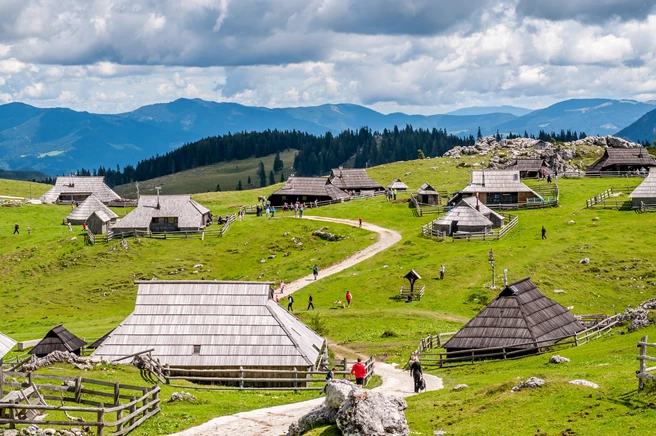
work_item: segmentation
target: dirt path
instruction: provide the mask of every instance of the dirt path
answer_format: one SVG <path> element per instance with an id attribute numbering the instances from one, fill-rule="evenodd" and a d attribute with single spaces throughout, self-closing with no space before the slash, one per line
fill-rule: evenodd
<path id="1" fill-rule="evenodd" d="M 171 436 L 208 436 L 233 435 L 237 434 L 245 436 L 255 435 L 274 436 L 285 435 L 290 424 L 323 402 L 323 396 L 315 399 L 302 402 L 239 413 L 234 415 L 219 417 L 199 426 L 184 431 Z M 401 235 L 397 232 L 364 222 L 362 228 L 378 233 L 379 239 L 376 243 L 332 266 L 325 268 L 319 272 L 319 280 L 347 269 L 379 253 L 392 246 L 401 240 Z M 409 373 L 386 363 L 376 362 L 373 371 L 383 379 L 382 385 L 373 390 L 391 394 L 405 396 L 414 395 L 413 386 L 413 380 Z M 310 274 L 286 285 L 284 294 L 280 294 L 277 288 L 276 295 L 286 296 L 305 287 L 315 281 L 313 275 Z M 303 219 L 344 224 L 354 226 L 359 226 L 358 221 L 310 216 Z M 443 388 L 442 380 L 438 377 L 426 373 L 425 378 L 428 390 L 435 390 Z M 356 352 L 338 344 L 330 344 L 338 353 L 350 356 L 358 356 Z"/>
<path id="2" fill-rule="evenodd" d="M 364 222 L 362 228 L 376 233 L 380 236 L 377 242 L 343 260 L 327 268 L 320 270 L 318 276 L 319 280 L 342 271 L 370 258 L 392 246 L 401 240 L 401 236 L 398 232 L 380 227 L 376 225 Z M 315 281 L 313 274 L 308 275 L 285 285 L 284 293 L 280 295 L 280 288 L 276 289 L 276 296 L 286 296 L 299 290 Z M 359 225 L 357 221 L 341 219 L 311 216 L 307 216 L 302 219 L 350 225 L 356 227 Z"/>
<path id="3" fill-rule="evenodd" d="M 289 425 L 314 408 L 322 404 L 324 398 L 320 397 L 315 399 L 297 403 L 255 410 L 217 418 L 199 426 L 184 431 L 171 436 L 229 436 L 236 435 L 249 436 L 253 435 L 278 436 L 286 434 Z M 403 371 L 389 364 L 376 362 L 374 372 L 383 378 L 383 384 L 372 391 L 380 392 L 406 397 L 413 395 L 413 380 L 408 371 Z M 425 374 L 425 379 L 428 391 L 443 389 L 442 380 L 436 376 Z"/>

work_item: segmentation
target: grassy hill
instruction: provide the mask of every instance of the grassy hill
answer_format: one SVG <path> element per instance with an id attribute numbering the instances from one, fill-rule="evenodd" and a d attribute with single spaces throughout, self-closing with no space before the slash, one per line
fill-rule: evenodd
<path id="1" fill-rule="evenodd" d="M 516 212 L 520 224 L 500 242 L 437 242 L 421 238 L 421 227 L 437 216 L 414 218 L 405 193 L 396 204 L 377 198 L 306 210 L 308 214 L 363 220 L 399 231 L 404 238 L 396 246 L 352 268 L 308 286 L 294 295 L 300 309 L 312 292 L 316 311 L 329 339 L 365 354 L 375 354 L 382 360 L 404 363 L 421 338 L 429 333 L 453 331 L 475 315 L 499 290 L 490 290 L 491 271 L 487 261 L 490 248 L 495 252 L 498 284 L 506 267 L 511 281 L 530 276 L 544 294 L 571 309 L 573 313 L 615 313 L 653 297 L 656 285 L 652 243 L 656 235 L 656 214 L 638 214 L 628 211 L 585 209 L 585 200 L 612 186 L 627 193 L 641 181 L 636 179 L 559 179 L 561 207 Z M 283 280 L 287 282 L 307 274 L 314 261 L 322 268 L 373 242 L 371 234 L 361 229 L 332 225 L 330 230 L 350 238 L 334 244 L 314 239 L 309 233 L 323 225 L 279 215 L 274 221 L 247 215 L 245 222 L 236 222 L 224 239 L 155 241 L 144 239 L 140 245 L 131 243 L 127 252 L 110 245 L 83 246 L 80 235 L 70 233 L 60 224 L 69 209 L 63 206 L 34 205 L 0 211 L 4 221 L 34 228 L 32 237 L 11 235 L 11 225 L 0 228 L 0 330 L 18 339 L 35 339 L 60 321 L 80 336 L 97 337 L 121 321 L 133 309 L 135 292 L 132 281 L 141 278 Z M 446 380 L 447 390 L 411 398 L 408 414 L 412 429 L 426 435 L 441 427 L 453 434 L 559 434 L 569 428 L 580 434 L 617 434 L 618 428 L 644 429 L 653 417 L 653 397 L 633 395 L 637 333 L 598 341 L 560 353 L 573 359 L 572 365 L 554 368 L 545 365 L 546 356 L 504 363 L 491 363 L 436 372 Z M 398 176 L 414 190 L 427 180 L 437 189 L 457 190 L 467 183 L 471 167 L 484 159 L 468 157 L 459 160 L 437 159 L 396 163 L 369 169 L 369 174 L 384 186 Z M 250 191 L 205 193 L 193 196 L 216 214 L 233 213 L 236 206 L 254 204 L 258 195 L 272 193 L 277 186 Z M 405 282 L 402 276 L 412 267 L 420 273 L 427 292 L 423 299 L 408 305 L 393 298 Z M 534 375 L 545 377 L 548 386 L 537 392 L 507 393 L 511 382 Z M 175 419 L 176 429 L 190 426 L 214 415 L 185 411 L 185 421 L 164 413 L 152 422 L 153 428 Z M 588 378 L 602 386 L 601 391 L 590 391 L 563 383 L 569 378 Z M 210 405 L 243 398 L 242 409 L 257 407 L 244 397 L 216 395 L 206 397 Z M 336 308 L 333 302 L 343 298 L 347 289 L 354 295 L 351 309 Z M 456 383 L 469 383 L 471 389 L 454 394 L 450 389 Z M 446 280 L 437 280 L 440 263 L 446 266 Z M 291 236 L 302 238 L 302 250 L 290 243 Z M 540 240 L 541 226 L 547 227 L 548 240 Z M 274 252 L 278 257 L 263 264 L 259 261 Z M 297 315 L 309 323 L 310 314 L 300 310 Z M 200 263 L 205 266 L 194 275 L 193 265 Z M 15 190 L 23 192 L 26 185 L 14 185 Z M 584 257 L 590 258 L 590 264 L 578 263 Z M 218 406 L 215 415 L 228 412 Z M 656 335 L 653 327 L 644 334 Z"/>
<path id="2" fill-rule="evenodd" d="M 47 179 L 49 176 L 48 175 L 38 171 L 10 171 L 0 170 L 0 179 L 9 179 L 14 180 L 29 181 L 34 180 L 41 181 Z"/>
<path id="3" fill-rule="evenodd" d="M 50 189 L 53 186 L 36 182 L 27 182 L 0 178 L 0 195 L 22 197 L 30 197 L 30 193 L 33 198 L 38 198 Z"/>
<path id="4" fill-rule="evenodd" d="M 273 168 L 274 154 L 265 157 L 219 163 L 145 181 L 138 182 L 140 194 L 151 194 L 156 192 L 155 187 L 162 186 L 162 194 L 184 194 L 210 192 L 215 192 L 218 184 L 222 191 L 234 191 L 240 179 L 244 189 L 253 188 L 246 185 L 249 176 L 255 186 L 259 186 L 259 180 L 257 173 L 259 162 L 263 161 L 267 174 Z M 280 154 L 285 167 L 283 173 L 286 179 L 293 171 L 292 167 L 296 150 L 288 150 Z M 119 185 L 113 189 L 124 198 L 137 198 L 136 184 Z M 280 172 L 276 176 L 276 181 L 280 181 Z"/>

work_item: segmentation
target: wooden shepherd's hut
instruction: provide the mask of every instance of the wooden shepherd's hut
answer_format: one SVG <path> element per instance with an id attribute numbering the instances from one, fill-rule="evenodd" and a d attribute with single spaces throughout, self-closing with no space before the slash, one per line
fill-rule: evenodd
<path id="1" fill-rule="evenodd" d="M 633 209 L 640 209 L 643 205 L 646 207 L 652 207 L 656 206 L 656 171 L 651 171 L 648 175 L 642 182 L 629 196 L 631 199 Z"/>
<path id="2" fill-rule="evenodd" d="M 211 214 L 209 210 L 192 199 L 190 195 L 142 195 L 139 199 L 137 207 L 122 219 L 118 220 L 112 228 L 115 233 L 122 233 L 134 230 L 148 232 L 198 231 L 206 227 L 211 221 Z"/>
<path id="3" fill-rule="evenodd" d="M 542 197 L 522 182 L 520 176 L 519 171 L 513 170 L 474 170 L 472 174 L 471 182 L 464 188 L 455 194 L 450 203 L 455 205 L 462 199 L 473 196 L 477 197 L 482 204 L 490 205 L 505 204 L 526 204 L 535 201 L 542 201 Z"/>
<path id="4" fill-rule="evenodd" d="M 343 191 L 353 191 L 357 193 L 383 191 L 383 187 L 368 175 L 366 169 L 361 168 L 349 169 L 345 169 L 340 167 L 340 168 L 332 170 L 329 179 L 333 186 Z"/>
<path id="5" fill-rule="evenodd" d="M 57 177 L 55 185 L 40 198 L 43 203 L 58 204 L 70 204 L 74 202 L 80 203 L 92 195 L 105 204 L 107 204 L 113 201 L 121 200 L 121 197 L 105 184 L 104 177 L 93 177 L 72 176 L 68 177 Z"/>
<path id="6" fill-rule="evenodd" d="M 137 281 L 138 289 L 135 310 L 103 341 L 92 356 L 111 360 L 152 349 L 152 356 L 175 372 L 175 368 L 188 370 L 193 369 L 234 369 L 238 375 L 239 369 L 306 370 L 315 367 L 325 340 L 270 298 L 269 282 L 190 281 Z M 289 374 L 271 372 L 266 378 L 279 377 L 288 378 Z"/>
<path id="7" fill-rule="evenodd" d="M 543 295 L 529 277 L 507 286 L 495 299 L 455 335 L 445 343 L 444 347 L 451 356 L 465 355 L 462 351 L 504 347 L 506 352 L 519 351 L 515 355 L 535 353 L 540 347 L 551 345 L 566 337 L 570 337 L 583 330 L 584 326 L 566 308 Z M 493 351 L 481 351 L 480 354 L 489 354 Z"/>
<path id="8" fill-rule="evenodd" d="M 106 233 L 113 219 L 100 209 L 99 211 L 94 211 L 88 219 L 87 222 L 87 228 L 95 235 L 101 235 Z"/>
<path id="9" fill-rule="evenodd" d="M 405 192 L 408 190 L 408 186 L 400 180 L 401 179 L 395 178 L 388 186 L 387 184 L 387 188 L 388 190 L 392 190 L 396 189 L 398 193 L 399 192 Z"/>
<path id="10" fill-rule="evenodd" d="M 656 166 L 656 160 L 653 159 L 645 147 L 636 147 L 634 148 L 606 148 L 603 156 L 586 169 L 586 173 L 601 174 L 611 172 L 629 172 L 633 170 L 639 170 L 643 168 L 647 170 Z"/>
<path id="11" fill-rule="evenodd" d="M 440 198 L 439 194 L 430 184 L 426 182 L 417 190 L 417 198 L 418 202 L 422 205 L 435 206 L 440 204 Z"/>
<path id="12" fill-rule="evenodd" d="M 548 175 L 552 175 L 553 172 L 544 159 L 517 159 L 503 169 L 505 170 L 510 170 L 519 171 L 520 177 L 521 179 L 528 178 L 536 178 L 545 172 Z"/>
<path id="13" fill-rule="evenodd" d="M 46 356 L 54 351 L 65 351 L 79 355 L 82 349 L 85 345 L 85 342 L 71 333 L 60 324 L 49 331 L 46 335 L 29 353 L 40 358 Z"/>
<path id="14" fill-rule="evenodd" d="M 115 221 L 119 216 L 106 206 L 98 199 L 93 195 L 91 195 L 75 208 L 71 212 L 66 218 L 65 221 L 74 225 L 80 225 L 89 219 L 94 212 L 102 212 L 103 216 L 108 218 L 106 222 Z"/>
<path id="15" fill-rule="evenodd" d="M 327 177 L 300 177 L 292 176 L 287 181 L 285 185 L 270 196 L 269 199 L 270 203 L 275 206 L 281 206 L 285 203 L 292 204 L 297 201 L 302 202 L 311 202 L 336 201 L 349 198 L 348 194 L 332 185 Z"/>
<path id="16" fill-rule="evenodd" d="M 0 363 L 2 363 L 2 360 L 5 355 L 16 345 L 16 341 L 15 341 L 7 336 L 0 333 Z M 0 396 L 1 398 L 2 394 L 0 391 Z"/>

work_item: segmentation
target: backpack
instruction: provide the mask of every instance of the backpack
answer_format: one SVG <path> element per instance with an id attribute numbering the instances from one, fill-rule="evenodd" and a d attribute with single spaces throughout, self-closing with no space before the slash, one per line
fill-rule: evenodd
<path id="1" fill-rule="evenodd" d="M 422 375 L 419 384 L 419 388 L 420 392 L 422 391 L 426 391 L 426 384 L 425 380 Z"/>

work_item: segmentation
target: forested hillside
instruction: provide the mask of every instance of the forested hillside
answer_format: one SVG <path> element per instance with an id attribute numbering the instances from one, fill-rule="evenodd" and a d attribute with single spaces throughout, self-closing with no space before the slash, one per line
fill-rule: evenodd
<path id="1" fill-rule="evenodd" d="M 324 135 L 314 135 L 303 132 L 270 130 L 259 132 L 232 134 L 210 137 L 181 147 L 162 156 L 156 156 L 139 162 L 136 166 L 128 165 L 123 170 L 100 167 L 91 171 L 83 169 L 78 172 L 79 175 L 98 175 L 105 176 L 106 182 L 111 186 L 146 180 L 220 162 L 251 158 L 257 158 L 278 153 L 290 149 L 299 150 L 293 164 L 295 174 L 306 176 L 321 175 L 353 159 L 356 167 L 363 167 L 404 160 L 416 159 L 421 149 L 425 156 L 439 156 L 455 146 L 472 145 L 475 140 L 473 136 L 463 138 L 448 134 L 445 130 L 433 130 L 414 129 L 409 125 L 403 129 L 383 130 L 383 132 L 374 132 L 367 128 L 362 128 L 358 131 L 346 130 L 335 136 L 329 132 Z"/>

